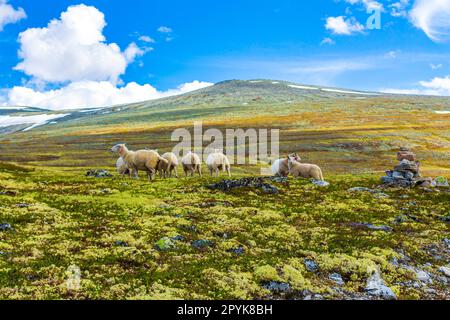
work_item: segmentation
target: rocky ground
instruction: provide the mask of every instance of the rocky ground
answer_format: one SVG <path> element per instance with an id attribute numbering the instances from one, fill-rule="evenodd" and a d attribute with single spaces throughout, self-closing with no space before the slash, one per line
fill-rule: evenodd
<path id="1" fill-rule="evenodd" d="M 0 164 L 0 299 L 339 299 L 449 299 L 450 269 L 450 195 L 448 187 L 381 188 L 381 175 L 341 175 L 327 178 L 330 185 L 317 185 L 306 180 L 294 181 L 290 179 L 238 177 L 228 180 L 207 178 L 158 180 L 152 183 L 119 178 L 101 170 L 91 171 L 86 175 L 86 169 L 68 171 Z"/>

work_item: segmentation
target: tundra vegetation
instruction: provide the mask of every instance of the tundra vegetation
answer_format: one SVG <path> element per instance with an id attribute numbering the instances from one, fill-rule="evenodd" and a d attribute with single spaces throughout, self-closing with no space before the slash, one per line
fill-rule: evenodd
<path id="1" fill-rule="evenodd" d="M 449 115 L 434 113 L 440 110 L 450 110 L 449 99 L 428 97 L 341 95 L 321 92 L 285 89 L 263 81 L 262 83 L 228 82 L 187 95 L 162 100 L 112 108 L 23 132 L 0 135 L 0 299 L 354 299 L 358 298 L 449 299 L 450 196 L 448 187 L 376 189 L 385 171 L 398 163 L 396 153 L 402 145 L 411 148 L 420 162 L 422 175 L 450 177 Z M 297 152 L 304 162 L 318 164 L 330 186 L 316 186 L 306 179 L 279 179 L 268 182 L 278 189 L 278 193 L 266 193 L 264 188 L 243 187 L 222 191 L 206 187 L 223 180 L 208 175 L 154 180 L 121 178 L 114 170 L 118 155 L 108 152 L 112 145 L 124 140 L 132 150 L 151 148 L 171 152 L 170 131 L 180 127 L 191 128 L 193 120 L 202 120 L 207 128 L 281 128 L 281 155 Z M 233 179 L 253 177 L 260 173 L 260 166 L 233 166 Z M 88 169 L 107 170 L 114 173 L 113 177 L 98 178 L 85 176 Z"/>

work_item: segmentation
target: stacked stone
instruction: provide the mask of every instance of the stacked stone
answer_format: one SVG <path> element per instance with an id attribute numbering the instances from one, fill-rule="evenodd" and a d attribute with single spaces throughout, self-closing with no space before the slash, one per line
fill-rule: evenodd
<path id="1" fill-rule="evenodd" d="M 400 163 L 394 169 L 386 172 L 387 176 L 383 177 L 382 180 L 383 184 L 391 186 L 407 187 L 411 187 L 424 183 L 426 179 L 422 179 L 420 173 L 420 164 L 417 160 L 415 154 L 406 148 L 401 148 L 397 155 L 397 159 Z"/>

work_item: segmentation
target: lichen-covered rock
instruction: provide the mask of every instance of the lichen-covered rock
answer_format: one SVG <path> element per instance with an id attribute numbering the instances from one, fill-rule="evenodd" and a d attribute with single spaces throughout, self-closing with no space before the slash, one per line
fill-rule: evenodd
<path id="1" fill-rule="evenodd" d="M 218 183 L 207 186 L 208 189 L 215 190 L 228 191 L 232 189 L 239 188 L 260 188 L 266 193 L 274 194 L 278 194 L 279 190 L 274 186 L 270 184 L 265 182 L 265 180 L 270 178 L 259 177 L 257 178 L 245 178 L 237 180 L 224 180 Z"/>
<path id="2" fill-rule="evenodd" d="M 438 178 L 434 179 L 434 184 L 435 182 L 436 187 L 449 187 L 449 183 L 447 179 L 444 177 L 436 177 Z"/>
<path id="3" fill-rule="evenodd" d="M 204 249 L 208 247 L 212 247 L 214 244 L 214 242 L 209 240 L 205 240 L 201 239 L 203 240 L 196 240 L 192 242 L 192 247 L 194 247 L 196 249 Z"/>
<path id="4" fill-rule="evenodd" d="M 368 278 L 365 290 L 368 294 L 374 296 L 389 300 L 393 300 L 397 298 L 395 294 L 392 290 L 392 289 L 387 286 L 386 285 L 379 272 L 380 271 L 376 271 Z"/>
<path id="5" fill-rule="evenodd" d="M 100 170 L 90 169 L 92 170 L 88 170 L 86 174 L 87 177 L 104 178 L 109 178 L 114 176 L 111 174 L 106 170 Z"/>
<path id="6" fill-rule="evenodd" d="M 305 266 L 308 271 L 313 272 L 317 271 L 319 268 L 319 267 L 315 261 L 310 259 L 305 259 L 304 262 Z"/>
<path id="7" fill-rule="evenodd" d="M 450 277 L 450 267 L 446 266 L 443 266 L 439 268 L 439 271 L 445 275 L 446 277 Z"/>
<path id="8" fill-rule="evenodd" d="M 344 280 L 343 280 L 341 275 L 337 273 L 332 273 L 329 277 L 329 279 L 333 281 L 334 282 L 339 285 L 343 285 L 345 284 Z"/>
<path id="9" fill-rule="evenodd" d="M 8 223 L 2 223 L 4 224 L 0 224 L 0 231 L 7 231 L 12 230 L 12 226 Z"/>

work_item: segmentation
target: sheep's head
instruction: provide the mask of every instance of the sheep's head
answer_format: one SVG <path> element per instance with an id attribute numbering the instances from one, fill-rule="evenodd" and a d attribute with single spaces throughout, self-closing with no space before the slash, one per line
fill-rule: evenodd
<path id="1" fill-rule="evenodd" d="M 119 144 L 115 145 L 113 148 L 112 146 L 111 152 L 117 153 L 121 153 L 123 150 L 125 146 L 124 144 Z"/>
<path id="2" fill-rule="evenodd" d="M 296 153 L 293 153 L 289 155 L 288 158 L 288 159 L 292 159 L 294 161 L 300 162 L 302 160 L 300 156 Z"/>

